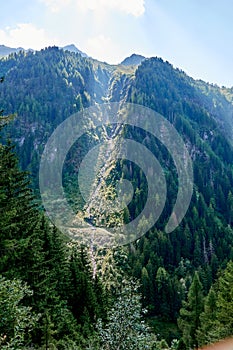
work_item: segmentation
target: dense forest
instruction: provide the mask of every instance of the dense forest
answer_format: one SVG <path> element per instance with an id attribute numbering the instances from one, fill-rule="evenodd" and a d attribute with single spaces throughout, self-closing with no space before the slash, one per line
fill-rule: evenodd
<path id="1" fill-rule="evenodd" d="M 194 80 L 181 71 L 159 58 L 141 59 L 138 64 L 113 66 L 55 47 L 50 47 L 38 52 L 24 52 L 14 53 L 0 60 L 0 76 L 4 77 L 0 86 L 1 125 L 0 164 L 0 238 L 0 349 L 107 349 L 164 349 L 181 350 L 196 349 L 202 346 L 233 335 L 233 228 L 233 145 L 233 90 Z M 38 175 L 41 155 L 49 137 L 58 125 L 71 115 L 88 107 L 108 102 L 128 102 L 148 107 L 164 116 L 176 129 L 182 137 L 192 159 L 194 180 L 192 199 L 186 215 L 178 227 L 172 233 L 166 233 L 164 228 L 173 208 L 179 185 L 174 163 L 166 148 L 153 136 L 141 129 L 125 126 L 122 132 L 127 139 L 135 140 L 148 148 L 156 157 L 164 170 L 167 186 L 167 199 L 159 220 L 144 236 L 124 246 L 111 248 L 94 248 L 78 243 L 62 233 L 49 220 L 44 211 L 40 196 Z M 92 220 L 96 226 L 126 223 L 136 218 L 143 209 L 148 189 L 145 174 L 133 162 L 121 160 L 111 162 L 114 154 L 109 154 L 109 169 L 101 190 L 94 200 L 101 204 L 92 208 Z M 76 180 L 79 166 L 86 153 L 114 133 L 111 127 L 101 129 L 93 125 L 93 131 L 74 144 L 66 157 L 63 176 L 65 192 L 71 206 L 77 211 L 85 207 Z M 129 179 L 132 183 L 134 194 L 126 209 L 117 214 L 107 215 L 102 205 L 102 197 L 107 193 L 110 198 L 114 197 L 114 185 L 117 179 Z"/>

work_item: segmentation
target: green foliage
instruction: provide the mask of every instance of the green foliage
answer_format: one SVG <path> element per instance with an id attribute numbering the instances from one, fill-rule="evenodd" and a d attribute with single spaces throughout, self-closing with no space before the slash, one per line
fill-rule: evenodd
<path id="1" fill-rule="evenodd" d="M 153 349 L 155 341 L 149 331 L 148 327 L 143 319 L 140 300 L 140 296 L 138 293 L 138 285 L 132 280 L 129 282 L 124 281 L 124 285 L 121 291 L 107 315 L 107 322 L 104 324 L 99 318 L 97 325 L 97 329 L 100 339 L 101 349 L 121 350 L 136 349 Z"/>
<path id="2" fill-rule="evenodd" d="M 217 320 L 216 313 L 217 309 L 216 300 L 217 297 L 215 289 L 212 286 L 205 300 L 204 305 L 204 310 L 202 314 L 200 316 L 200 324 L 199 328 L 197 332 L 198 338 L 198 342 L 201 346 L 202 345 L 210 343 L 216 339 L 213 339 L 213 335 L 211 335 L 212 330 L 215 329 L 216 321 Z"/>
<path id="3" fill-rule="evenodd" d="M 8 280 L 0 276 L 0 345 L 2 350 L 5 350 L 9 349 L 14 350 L 25 349 L 30 342 L 30 338 L 29 333 L 35 328 L 36 324 L 40 318 L 40 315 L 37 315 L 32 312 L 31 307 L 22 305 L 22 302 L 25 297 L 32 295 L 32 291 L 28 287 L 27 285 L 20 280 L 12 279 L 14 280 Z"/>
<path id="4" fill-rule="evenodd" d="M 189 289 L 187 297 L 187 301 L 183 301 L 183 306 L 180 311 L 180 317 L 178 320 L 178 324 L 182 332 L 183 336 L 182 336 L 185 343 L 188 348 L 194 348 L 192 347 L 198 348 L 198 342 L 197 331 L 200 324 L 200 316 L 203 310 L 203 297 L 202 286 L 197 272 L 196 271 L 191 285 Z"/>
<path id="5" fill-rule="evenodd" d="M 217 319 L 224 330 L 223 332 L 225 336 L 231 336 L 233 328 L 233 263 L 231 260 L 227 266 L 223 273 L 220 277 L 218 281 L 218 290 L 216 303 L 217 307 L 217 311 L 216 313 Z"/>
<path id="6" fill-rule="evenodd" d="M 198 333 L 199 343 L 202 345 L 211 343 L 224 338 L 231 337 L 233 334 L 232 328 L 233 330 L 233 263 L 231 260 L 227 265 L 226 269 L 222 272 L 214 287 L 211 288 L 205 302 L 204 312 L 200 315 L 201 324 Z"/>

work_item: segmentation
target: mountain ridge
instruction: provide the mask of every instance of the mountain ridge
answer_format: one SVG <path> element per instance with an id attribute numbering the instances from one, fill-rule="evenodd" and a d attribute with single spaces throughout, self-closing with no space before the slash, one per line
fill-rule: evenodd
<path id="1" fill-rule="evenodd" d="M 12 48 L 4 45 L 0 45 L 0 57 L 8 56 L 9 54 L 14 53 L 18 53 L 20 51 L 27 51 L 21 47 L 17 48 Z"/>
<path id="2" fill-rule="evenodd" d="M 70 45 L 66 45 L 62 47 L 59 47 L 65 51 L 68 50 L 68 51 L 81 54 L 81 56 L 86 57 L 88 57 L 88 55 L 80 50 L 73 44 L 68 44 Z"/>
<path id="3" fill-rule="evenodd" d="M 137 65 L 141 64 L 142 61 L 146 59 L 146 57 L 138 54 L 133 53 L 133 54 L 128 57 L 127 57 L 119 64 L 127 66 L 133 65 Z"/>
<path id="4" fill-rule="evenodd" d="M 158 89 L 159 94 L 163 88 L 161 87 L 166 83 L 170 91 L 178 88 L 171 80 L 172 75 L 174 80 L 179 79 L 182 83 L 183 89 L 189 89 L 190 91 L 186 98 L 190 99 L 192 94 L 192 99 L 196 104 L 199 99 L 199 104 L 203 105 L 203 108 L 211 108 L 210 112 L 216 119 L 219 124 L 219 127 L 223 127 L 228 136 L 233 140 L 233 127 L 231 110 L 233 103 L 233 90 L 226 88 L 222 89 L 215 85 L 199 80 L 195 80 L 179 69 L 175 68 L 168 62 L 163 61 L 161 58 L 155 57 L 144 59 L 144 56 L 132 55 L 129 59 L 133 58 L 140 59 L 141 63 L 138 65 L 127 65 L 122 64 L 116 65 L 110 65 L 85 56 L 81 56 L 81 60 L 77 59 L 83 66 L 87 65 L 91 68 L 92 74 L 97 74 L 96 78 L 93 76 L 93 85 L 91 89 L 93 93 L 96 88 L 98 90 L 94 93 L 98 95 L 98 91 L 104 83 L 106 89 L 111 89 L 111 93 L 106 93 L 114 100 L 118 99 L 116 93 L 122 81 L 124 86 L 128 78 L 131 82 L 131 94 L 137 77 L 141 69 L 146 66 L 150 67 L 153 62 L 160 82 L 160 86 L 150 84 L 151 77 L 147 75 L 147 86 L 149 83 L 152 89 Z M 49 55 L 53 53 L 55 58 L 56 47 L 50 47 L 50 48 L 35 52 L 32 56 L 32 52 L 28 52 L 25 57 L 16 56 L 16 60 L 7 59 L 6 61 L 0 61 L 0 75 L 7 75 L 18 66 L 18 69 L 23 69 L 22 64 L 28 60 L 35 62 L 43 58 L 44 55 Z M 60 55 L 62 60 L 67 56 L 71 61 L 75 60 L 71 55 L 77 51 L 75 47 L 69 45 L 70 49 L 75 51 L 66 51 L 67 46 L 63 50 L 65 55 Z M 170 78 L 168 75 L 163 77 L 163 72 L 167 72 L 170 71 Z M 78 72 L 79 67 L 71 69 Z M 155 75 L 155 70 L 151 70 L 151 74 Z M 104 98 L 106 102 L 106 96 L 102 96 L 99 101 Z M 181 98 L 184 90 L 179 92 Z M 50 68 L 48 69 L 54 69 L 51 63 Z M 194 100 L 194 95 L 196 100 Z"/>
<path id="5" fill-rule="evenodd" d="M 3 45 L 0 45 L 0 58 L 3 57 L 5 57 L 13 53 L 19 53 L 20 51 L 29 52 L 29 51 L 34 52 L 38 50 L 30 49 L 25 49 L 22 47 L 14 48 Z M 59 49 L 61 49 L 65 51 L 67 50 L 68 51 L 81 54 L 81 56 L 86 57 L 88 57 L 88 55 L 80 50 L 73 44 L 69 44 L 64 46 L 59 47 Z"/>

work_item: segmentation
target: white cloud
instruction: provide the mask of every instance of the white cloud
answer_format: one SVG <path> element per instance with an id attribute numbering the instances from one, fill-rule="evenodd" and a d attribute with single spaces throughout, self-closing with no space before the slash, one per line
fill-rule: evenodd
<path id="1" fill-rule="evenodd" d="M 120 58 L 117 55 L 120 51 L 116 44 L 108 37 L 103 35 L 97 35 L 99 36 L 92 37 L 87 40 L 86 44 L 86 48 L 85 48 L 88 55 L 99 60 L 104 61 L 115 64 L 115 63 L 119 63 Z"/>
<path id="2" fill-rule="evenodd" d="M 90 10 L 99 12 L 100 11 L 104 11 L 113 10 L 118 11 L 138 17 L 142 15 L 145 11 L 145 0 L 39 0 L 43 3 L 53 12 L 59 12 L 68 5 L 72 4 L 77 6 L 79 10 L 86 11 Z"/>
<path id="3" fill-rule="evenodd" d="M 144 0 L 98 0 L 100 1 L 94 0 L 76 0 L 79 7 L 84 10 L 90 10 L 97 11 L 102 8 L 104 10 L 114 10 L 133 15 L 133 16 L 138 17 L 142 15 L 145 11 Z"/>
<path id="4" fill-rule="evenodd" d="M 70 4 L 71 0 L 39 0 L 43 3 L 53 12 L 55 13 L 60 11 L 68 5 Z"/>
<path id="5" fill-rule="evenodd" d="M 48 37 L 44 29 L 36 28 L 33 24 L 29 23 L 21 23 L 16 25 L 14 28 L 8 27 L 3 30 L 0 30 L 0 42 L 7 46 L 14 47 L 22 47 L 26 49 L 31 48 L 36 49 L 40 49 L 50 45 L 56 44 L 56 40 Z"/>

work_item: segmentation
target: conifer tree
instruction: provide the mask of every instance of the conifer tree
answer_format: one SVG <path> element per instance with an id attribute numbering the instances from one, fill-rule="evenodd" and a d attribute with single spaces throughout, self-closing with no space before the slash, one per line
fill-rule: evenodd
<path id="1" fill-rule="evenodd" d="M 233 267 L 233 263 L 231 260 L 227 266 L 225 270 L 224 270 L 215 284 L 210 290 L 208 295 L 205 301 L 204 310 L 200 317 L 200 326 L 197 333 L 198 337 L 198 341 L 200 345 L 212 343 L 224 338 L 231 337 L 233 334 Z"/>
<path id="2" fill-rule="evenodd" d="M 183 306 L 180 311 L 180 317 L 178 320 L 178 325 L 182 332 L 182 336 L 184 341 L 188 348 L 194 348 L 192 347 L 198 348 L 198 343 L 197 330 L 200 325 L 200 316 L 203 310 L 203 298 L 204 298 L 202 290 L 202 286 L 197 272 L 195 272 L 193 280 L 188 292 L 187 301 L 183 301 Z"/>
<path id="3" fill-rule="evenodd" d="M 204 310 L 203 312 L 200 316 L 200 326 L 197 332 L 198 340 L 199 345 L 202 345 L 210 343 L 213 340 L 211 335 L 210 334 L 210 333 L 214 327 L 214 325 L 216 321 L 216 308 L 217 310 L 216 301 L 216 292 L 212 286 L 205 300 L 204 305 Z"/>
<path id="4" fill-rule="evenodd" d="M 233 263 L 231 260 L 227 266 L 223 273 L 220 277 L 218 281 L 218 290 L 216 304 L 217 305 L 216 316 L 218 327 L 218 331 L 221 338 L 227 337 L 233 335 Z"/>

